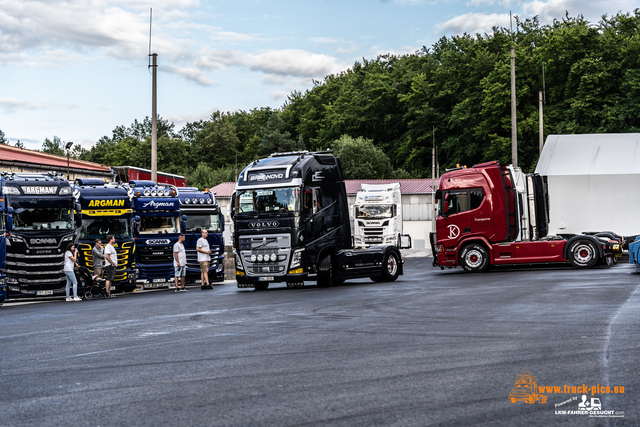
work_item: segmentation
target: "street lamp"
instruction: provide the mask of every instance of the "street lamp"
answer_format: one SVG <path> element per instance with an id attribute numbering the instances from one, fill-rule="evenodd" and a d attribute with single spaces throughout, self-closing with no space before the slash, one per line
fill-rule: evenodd
<path id="1" fill-rule="evenodd" d="M 70 150 L 72 146 L 75 143 L 70 141 L 71 142 L 67 142 L 65 148 L 67 152 L 67 180 L 69 180 L 70 179 L 69 164 Z"/>

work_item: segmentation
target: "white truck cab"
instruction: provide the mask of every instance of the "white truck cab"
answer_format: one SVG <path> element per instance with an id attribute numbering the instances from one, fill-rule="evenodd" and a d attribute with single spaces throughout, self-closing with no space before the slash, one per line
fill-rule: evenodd
<path id="1" fill-rule="evenodd" d="M 354 208 L 354 247 L 366 247 L 389 244 L 400 247 L 403 230 L 402 201 L 399 182 L 387 184 L 361 184 L 361 189 L 357 192 Z"/>

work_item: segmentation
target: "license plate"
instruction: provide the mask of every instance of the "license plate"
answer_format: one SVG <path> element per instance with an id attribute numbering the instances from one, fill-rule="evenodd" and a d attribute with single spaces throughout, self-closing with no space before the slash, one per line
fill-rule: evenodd
<path id="1" fill-rule="evenodd" d="M 164 283 L 169 282 L 165 279 L 153 279 L 153 283 Z"/>
<path id="2" fill-rule="evenodd" d="M 259 281 L 273 281 L 274 279 L 274 277 L 259 277 Z"/>
<path id="3" fill-rule="evenodd" d="M 41 291 L 36 291 L 36 295 L 39 296 L 49 295 L 53 295 L 53 290 L 43 290 Z"/>

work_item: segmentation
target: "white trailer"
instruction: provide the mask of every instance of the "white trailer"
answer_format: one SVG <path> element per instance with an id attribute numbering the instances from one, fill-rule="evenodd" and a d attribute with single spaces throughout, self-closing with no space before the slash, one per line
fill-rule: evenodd
<path id="1" fill-rule="evenodd" d="M 638 214 L 640 210 L 640 200 L 635 196 L 640 185 L 640 133 L 619 134 L 552 135 L 548 136 L 535 172 L 548 178 L 549 209 L 549 234 L 580 234 L 584 231 L 613 231 L 619 235 L 630 236 L 640 233 Z"/>
<path id="2" fill-rule="evenodd" d="M 388 184 L 362 184 L 356 196 L 354 207 L 354 226 L 353 230 L 354 246 L 359 247 L 366 247 L 389 244 L 400 247 L 403 230 L 402 200 L 399 182 Z"/>

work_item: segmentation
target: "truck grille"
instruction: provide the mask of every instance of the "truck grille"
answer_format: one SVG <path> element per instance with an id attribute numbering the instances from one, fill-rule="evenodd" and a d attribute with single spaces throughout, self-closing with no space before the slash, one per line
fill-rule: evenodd
<path id="1" fill-rule="evenodd" d="M 364 227 L 364 239 L 365 243 L 383 243 L 383 228 L 375 227 Z"/>
<path id="2" fill-rule="evenodd" d="M 289 264 L 289 259 L 291 250 L 290 235 L 286 234 L 282 235 L 261 235 L 239 238 L 240 253 L 243 263 L 246 267 L 246 271 L 248 276 L 265 275 L 282 275 L 286 273 L 286 269 Z M 257 257 L 261 254 L 263 261 L 251 261 L 252 255 Z M 271 255 L 275 255 L 275 261 L 271 261 Z"/>

